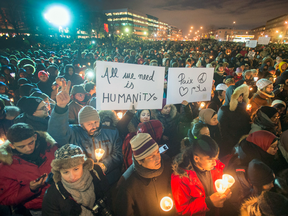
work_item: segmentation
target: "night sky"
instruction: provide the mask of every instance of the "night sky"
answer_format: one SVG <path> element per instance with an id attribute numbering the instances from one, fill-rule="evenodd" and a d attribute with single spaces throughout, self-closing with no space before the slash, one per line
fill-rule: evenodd
<path id="1" fill-rule="evenodd" d="M 133 10 L 138 11 L 144 14 L 149 14 L 157 17 L 163 21 L 176 26 L 182 29 L 184 35 L 188 33 L 190 26 L 194 26 L 194 30 L 198 30 L 202 25 L 204 29 L 213 26 L 217 28 L 222 27 L 233 27 L 233 21 L 236 21 L 235 29 L 251 29 L 265 24 L 267 20 L 283 15 L 288 13 L 288 0 L 57 0 L 58 2 L 65 2 L 68 4 L 79 4 L 84 8 L 91 10 L 112 9 L 129 8 Z M 54 0 L 44 0 L 40 2 L 44 4 L 49 2 L 51 4 Z"/>

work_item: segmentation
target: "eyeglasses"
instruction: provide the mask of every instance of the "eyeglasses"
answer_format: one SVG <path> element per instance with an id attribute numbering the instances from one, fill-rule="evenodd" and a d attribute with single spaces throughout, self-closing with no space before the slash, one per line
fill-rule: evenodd
<path id="1" fill-rule="evenodd" d="M 35 110 L 38 111 L 46 111 L 48 108 L 45 106 L 41 107 L 42 108 Z"/>

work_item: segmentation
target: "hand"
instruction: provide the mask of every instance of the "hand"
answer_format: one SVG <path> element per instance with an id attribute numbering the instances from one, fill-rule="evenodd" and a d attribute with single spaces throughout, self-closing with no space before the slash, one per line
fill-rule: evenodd
<path id="1" fill-rule="evenodd" d="M 32 191 L 36 191 L 40 188 L 44 186 L 47 178 L 48 178 L 48 175 L 46 175 L 46 176 L 42 178 L 38 181 L 34 180 L 30 182 L 30 188 Z"/>
<path id="2" fill-rule="evenodd" d="M 63 84 L 61 90 L 56 96 L 57 106 L 62 107 L 60 108 L 65 108 L 66 106 L 70 101 L 70 97 L 69 93 L 71 85 L 71 81 L 68 81 L 67 85 L 65 80 L 64 82 L 63 80 Z"/>
<path id="3" fill-rule="evenodd" d="M 232 195 L 232 193 L 229 187 L 224 193 L 225 194 L 227 198 L 225 199 L 230 199 Z"/>
<path id="4" fill-rule="evenodd" d="M 185 100 L 183 100 L 181 104 L 185 106 L 189 105 L 187 104 L 189 103 Z"/>
<path id="5" fill-rule="evenodd" d="M 95 162 L 97 163 L 93 163 L 99 165 L 103 172 L 104 174 L 107 169 L 106 167 L 103 163 L 99 162 Z"/>
<path id="6" fill-rule="evenodd" d="M 222 208 L 223 206 L 224 201 L 228 198 L 227 197 L 225 193 L 221 194 L 217 192 L 215 193 L 213 193 L 210 197 L 210 199 L 214 206 L 218 208 Z"/>

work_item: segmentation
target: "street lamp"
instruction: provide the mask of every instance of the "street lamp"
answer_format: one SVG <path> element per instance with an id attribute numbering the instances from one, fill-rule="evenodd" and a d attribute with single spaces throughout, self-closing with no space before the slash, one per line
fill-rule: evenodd
<path id="1" fill-rule="evenodd" d="M 191 26 L 191 29 L 193 29 L 193 26 Z"/>
<path id="2" fill-rule="evenodd" d="M 64 7 L 59 5 L 55 5 L 50 7 L 49 7 L 47 11 L 44 14 L 45 19 L 50 23 L 51 23 L 56 26 L 60 29 L 60 26 L 62 29 L 62 26 L 67 26 L 70 22 L 70 12 Z"/>
<path id="3" fill-rule="evenodd" d="M 276 30 L 276 34 L 277 33 L 280 31 Z"/>
<path id="4" fill-rule="evenodd" d="M 129 29 L 127 28 L 124 30 L 127 32 L 129 32 Z"/>
<path id="5" fill-rule="evenodd" d="M 236 24 L 235 20 L 234 22 L 233 20 L 233 24 Z"/>
<path id="6" fill-rule="evenodd" d="M 203 29 L 202 25 L 200 28 L 201 29 Z"/>

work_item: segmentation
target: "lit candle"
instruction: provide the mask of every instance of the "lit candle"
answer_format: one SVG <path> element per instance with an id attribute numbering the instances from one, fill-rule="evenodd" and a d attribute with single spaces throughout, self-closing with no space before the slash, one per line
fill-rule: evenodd
<path id="1" fill-rule="evenodd" d="M 224 181 L 226 180 L 221 179 L 219 179 L 215 181 L 215 186 L 218 193 L 223 194 L 228 188 L 228 183 Z"/>
<path id="2" fill-rule="evenodd" d="M 0 139 L 0 145 L 4 144 L 4 140 L 2 139 Z"/>
<path id="3" fill-rule="evenodd" d="M 276 80 L 276 76 L 274 79 L 274 83 Z"/>
<path id="4" fill-rule="evenodd" d="M 254 77 L 254 81 L 257 81 L 258 79 L 258 77 Z"/>
<path id="5" fill-rule="evenodd" d="M 246 110 L 250 110 L 252 106 L 251 104 L 247 104 Z"/>
<path id="6" fill-rule="evenodd" d="M 91 63 L 89 61 L 88 63 L 89 67 Z"/>
<path id="7" fill-rule="evenodd" d="M 235 180 L 232 176 L 227 174 L 223 174 L 222 178 L 225 182 L 226 183 L 228 184 L 228 188 L 232 187 L 232 186 L 235 182 Z"/>
<path id="8" fill-rule="evenodd" d="M 167 212 L 171 210 L 173 207 L 173 201 L 170 197 L 166 196 L 162 198 L 160 202 L 160 206 L 162 210 Z"/>
<path id="9" fill-rule="evenodd" d="M 203 101 L 200 105 L 201 108 L 204 108 L 205 107 L 205 103 Z"/>
<path id="10" fill-rule="evenodd" d="M 10 98 L 10 102 L 14 102 L 14 98 Z"/>
<path id="11" fill-rule="evenodd" d="M 123 113 L 122 112 L 118 112 L 117 115 L 117 116 L 119 120 L 122 119 L 123 115 Z"/>
<path id="12" fill-rule="evenodd" d="M 252 89 L 254 88 L 250 87 L 250 91 L 254 90 Z"/>
<path id="13" fill-rule="evenodd" d="M 100 161 L 103 156 L 105 152 L 105 150 L 101 148 L 99 148 L 95 150 L 95 157 L 98 163 L 99 159 Z"/>

